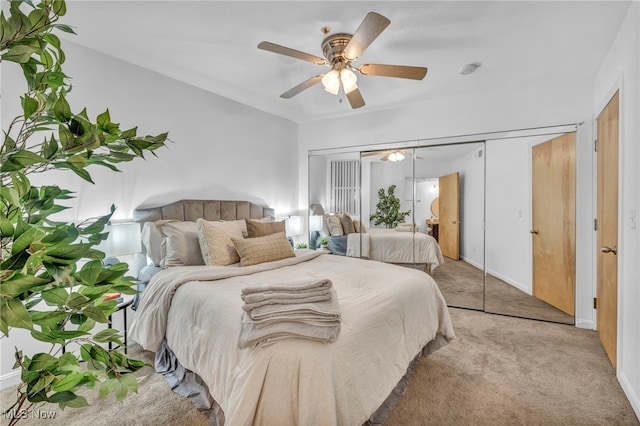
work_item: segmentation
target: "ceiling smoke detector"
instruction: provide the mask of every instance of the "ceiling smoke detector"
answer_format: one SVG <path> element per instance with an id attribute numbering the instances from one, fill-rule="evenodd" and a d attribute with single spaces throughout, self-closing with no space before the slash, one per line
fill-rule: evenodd
<path id="1" fill-rule="evenodd" d="M 481 65 L 481 63 L 480 62 L 476 62 L 474 63 L 470 63 L 465 65 L 461 68 L 460 73 L 462 75 L 467 75 L 471 74 L 477 70 Z"/>

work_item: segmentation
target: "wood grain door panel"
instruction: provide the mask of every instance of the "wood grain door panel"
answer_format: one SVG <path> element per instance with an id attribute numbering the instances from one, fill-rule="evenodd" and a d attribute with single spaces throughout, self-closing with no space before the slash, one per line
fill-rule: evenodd
<path id="1" fill-rule="evenodd" d="M 533 295 L 570 315 L 575 315 L 575 151 L 576 133 L 572 132 L 535 146 L 532 150 L 532 203 L 533 213 L 531 230 L 533 254 Z"/>
<path id="2" fill-rule="evenodd" d="M 459 260 L 459 196 L 460 191 L 459 184 L 459 172 L 440 177 L 439 178 L 439 232 L 438 241 L 443 255 L 451 259 Z"/>

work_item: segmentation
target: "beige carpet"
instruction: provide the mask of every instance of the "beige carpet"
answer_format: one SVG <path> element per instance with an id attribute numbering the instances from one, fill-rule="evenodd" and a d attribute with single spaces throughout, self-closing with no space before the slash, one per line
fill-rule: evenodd
<path id="1" fill-rule="evenodd" d="M 483 310 L 489 312 L 535 319 L 558 322 L 568 324 L 574 324 L 574 317 L 569 315 L 537 298 L 530 295 L 491 275 L 487 275 L 483 287 L 483 271 L 468 263 L 461 260 L 457 261 L 445 257 L 445 263 L 434 270 L 432 274 L 443 294 L 449 306 Z"/>
<path id="2" fill-rule="evenodd" d="M 615 376 L 594 332 L 563 325 L 488 314 L 461 309 L 450 309 L 458 339 L 429 357 L 422 359 L 405 396 L 391 414 L 387 426 L 424 425 L 490 425 L 494 426 L 531 425 L 640 425 Z M 80 409 L 60 411 L 55 405 L 40 409 L 57 411 L 55 421 L 28 419 L 19 425 L 206 425 L 206 419 L 193 408 L 190 401 L 171 392 L 163 378 L 148 368 L 141 372 L 149 376 L 139 385 L 139 394 L 129 395 L 123 404 L 116 403 L 112 395 L 103 403 L 92 392 L 86 393 L 94 406 Z M 10 404 L 11 391 L 2 391 L 2 408 Z M 132 352 L 140 354 L 140 346 L 132 346 Z M 150 353 L 143 353 L 146 359 L 151 360 Z"/>

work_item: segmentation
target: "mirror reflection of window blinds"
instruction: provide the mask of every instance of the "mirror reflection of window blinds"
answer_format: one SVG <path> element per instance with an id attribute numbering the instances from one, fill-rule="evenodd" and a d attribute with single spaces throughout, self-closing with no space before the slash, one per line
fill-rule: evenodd
<path id="1" fill-rule="evenodd" d="M 359 160 L 333 160 L 330 166 L 331 170 L 330 175 L 331 180 L 330 184 L 331 192 L 331 212 L 336 213 L 347 213 L 351 215 L 359 215 L 359 206 L 358 191 L 360 186 L 359 179 Z"/>

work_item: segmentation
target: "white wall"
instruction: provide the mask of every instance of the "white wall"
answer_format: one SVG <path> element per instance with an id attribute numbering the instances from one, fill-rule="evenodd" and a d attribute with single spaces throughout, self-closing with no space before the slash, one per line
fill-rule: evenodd
<path id="1" fill-rule="evenodd" d="M 106 213 L 112 203 L 118 207 L 115 219 L 131 218 L 133 209 L 142 204 L 155 204 L 186 198 L 234 199 L 249 200 L 275 208 L 278 215 L 295 214 L 297 193 L 297 125 L 288 121 L 118 60 L 64 41 L 67 60 L 63 70 L 72 77 L 73 90 L 67 98 L 76 113 L 85 105 L 92 118 L 108 107 L 113 121 L 120 122 L 123 130 L 138 124 L 140 134 L 154 134 L 169 130 L 172 143 L 157 152 L 159 158 L 149 155 L 146 161 L 140 160 L 120 166 L 124 173 L 116 173 L 100 168 L 92 169 L 95 185 L 86 183 L 72 173 L 56 171 L 33 177 L 36 184 L 54 184 L 76 191 L 77 199 L 70 203 L 74 208 L 60 215 L 62 219 L 79 220 Z M 7 124 L 19 111 L 19 97 L 24 91 L 23 78 L 19 68 L 9 63 L 2 63 L 2 129 L 7 128 Z M 5 386 L 18 379 L 11 372 L 14 361 L 13 348 L 17 346 L 29 354 L 49 348 L 39 346 L 21 330 L 15 330 L 9 339 L 0 339 L 0 386 Z"/>
<path id="2" fill-rule="evenodd" d="M 640 224 L 636 223 L 634 228 L 631 218 L 634 211 L 637 219 L 640 209 L 640 146 L 640 3 L 636 1 L 632 5 L 616 38 L 601 66 L 595 80 L 595 93 L 593 101 L 593 119 L 597 117 L 615 91 L 620 90 L 620 167 L 619 208 L 618 293 L 618 343 L 617 376 L 636 413 L 640 419 L 640 308 Z"/>
<path id="3" fill-rule="evenodd" d="M 124 173 L 118 174 L 99 167 L 91 169 L 96 185 L 86 183 L 69 172 L 52 172 L 33 179 L 40 184 L 55 179 L 55 183 L 78 192 L 75 208 L 62 215 L 64 219 L 79 220 L 105 213 L 113 202 L 118 208 L 115 219 L 131 218 L 133 209 L 141 205 L 158 204 L 178 199 L 199 197 L 249 200 L 275 208 L 277 214 L 284 215 L 297 212 L 293 201 L 297 196 L 297 160 L 296 153 L 297 125 L 291 122 L 101 54 L 68 42 L 63 43 L 68 58 L 63 70 L 72 78 L 73 89 L 67 98 L 75 112 L 85 105 L 90 116 L 94 117 L 108 107 L 113 121 L 121 123 L 121 130 L 138 125 L 140 134 L 155 134 L 166 131 L 173 142 L 157 152 L 158 158 L 148 154 L 147 159 L 120 165 Z M 2 118 L 13 117 L 23 90 L 22 79 L 17 67 L 3 64 L 2 89 Z"/>

